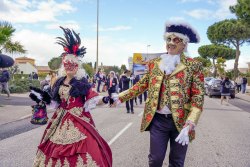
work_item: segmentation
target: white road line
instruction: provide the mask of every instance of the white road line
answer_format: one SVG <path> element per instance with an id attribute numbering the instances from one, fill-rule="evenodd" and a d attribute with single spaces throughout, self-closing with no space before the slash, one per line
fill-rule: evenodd
<path id="1" fill-rule="evenodd" d="M 22 117 L 20 117 L 20 119 L 24 119 L 32 116 L 32 114 L 27 114 L 29 115 L 26 115 Z"/>
<path id="2" fill-rule="evenodd" d="M 114 142 L 115 142 L 115 140 L 119 138 L 133 123 L 131 122 L 127 124 L 119 133 L 108 142 L 109 146 Z"/>
<path id="3" fill-rule="evenodd" d="M 143 111 L 137 115 L 139 116 L 139 117 L 143 115 Z"/>

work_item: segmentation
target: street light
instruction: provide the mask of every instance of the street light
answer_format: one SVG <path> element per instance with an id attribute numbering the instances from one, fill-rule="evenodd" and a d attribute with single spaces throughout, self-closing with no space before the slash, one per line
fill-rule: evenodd
<path id="1" fill-rule="evenodd" d="M 147 45 L 147 58 L 148 56 L 148 48 L 152 45 Z"/>
<path id="2" fill-rule="evenodd" d="M 98 44 L 99 40 L 99 0 L 97 0 L 97 42 L 96 57 L 96 73 L 98 70 L 98 46 L 99 42 Z"/>

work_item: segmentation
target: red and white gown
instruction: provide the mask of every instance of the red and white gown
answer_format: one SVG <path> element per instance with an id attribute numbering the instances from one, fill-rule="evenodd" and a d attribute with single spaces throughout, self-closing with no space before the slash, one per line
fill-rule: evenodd
<path id="1" fill-rule="evenodd" d="M 59 106 L 54 114 L 45 131 L 38 149 L 35 160 L 33 166 L 36 167 L 112 167 L 112 154 L 110 148 L 104 139 L 100 135 L 97 131 L 94 124 L 93 120 L 89 112 L 85 112 L 84 103 L 81 96 L 76 98 L 69 96 L 69 91 L 71 86 L 60 85 L 59 92 L 61 102 Z M 98 94 L 90 89 L 86 97 L 86 102 L 96 101 Z"/>

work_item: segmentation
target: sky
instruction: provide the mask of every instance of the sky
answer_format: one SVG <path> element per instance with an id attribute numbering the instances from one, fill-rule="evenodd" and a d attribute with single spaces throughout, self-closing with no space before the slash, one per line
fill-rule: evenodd
<path id="1" fill-rule="evenodd" d="M 163 37 L 165 22 L 186 22 L 192 25 L 200 35 L 201 40 L 199 44 L 189 44 L 188 49 L 188 54 L 191 58 L 199 56 L 198 51 L 199 46 L 210 44 L 206 34 L 208 27 L 218 21 L 235 17 L 229 10 L 229 6 L 236 4 L 236 0 L 139 0 L 99 0 L 99 64 L 120 66 L 124 63 L 128 68 L 128 57 L 130 57 L 135 53 L 160 53 L 166 51 Z M 47 65 L 49 60 L 54 57 L 58 57 L 63 51 L 62 46 L 55 44 L 57 36 L 63 36 L 63 31 L 58 27 L 61 26 L 72 29 L 79 33 L 82 40 L 82 45 L 87 48 L 87 52 L 82 61 L 95 63 L 96 59 L 96 48 L 97 39 L 96 35 L 97 19 L 97 0 L 7 0 L 0 0 L 0 20 L 10 22 L 16 29 L 13 39 L 22 43 L 28 52 L 26 55 L 12 55 L 14 58 L 22 56 L 27 56 L 36 60 L 36 65 Z M 250 62 L 250 49 L 249 44 L 244 44 L 241 48 L 241 53 L 239 61 L 239 67 L 247 67 L 246 62 Z M 234 59 L 227 62 L 227 69 L 233 69 Z"/>

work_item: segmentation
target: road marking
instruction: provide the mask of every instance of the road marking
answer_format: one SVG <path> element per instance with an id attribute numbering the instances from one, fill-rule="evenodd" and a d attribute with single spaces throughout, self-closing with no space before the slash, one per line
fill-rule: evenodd
<path id="1" fill-rule="evenodd" d="M 137 115 L 139 116 L 139 117 L 143 115 L 143 111 Z"/>
<path id="2" fill-rule="evenodd" d="M 22 117 L 19 118 L 21 119 L 25 119 L 32 116 L 32 114 L 27 114 L 29 115 L 26 115 Z"/>
<path id="3" fill-rule="evenodd" d="M 116 141 L 114 140 L 117 140 L 129 127 L 134 123 L 131 122 L 127 124 L 119 133 L 108 142 L 109 146 L 114 142 Z"/>

